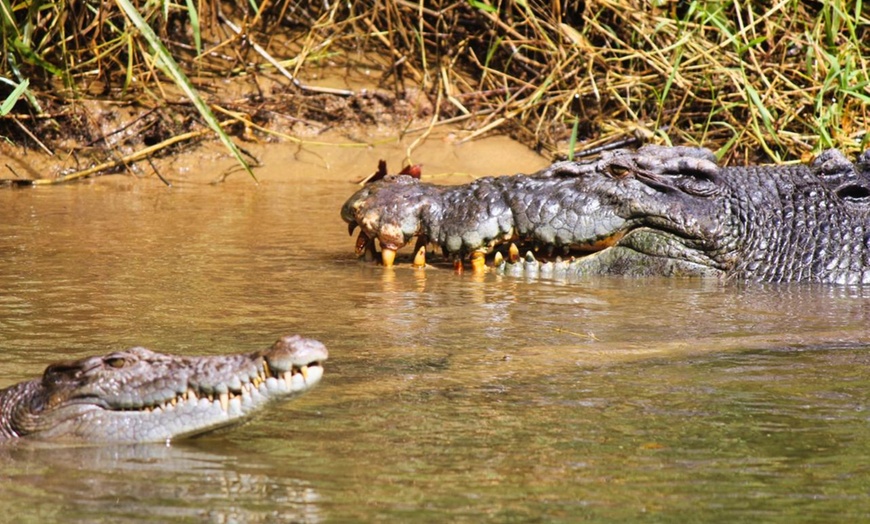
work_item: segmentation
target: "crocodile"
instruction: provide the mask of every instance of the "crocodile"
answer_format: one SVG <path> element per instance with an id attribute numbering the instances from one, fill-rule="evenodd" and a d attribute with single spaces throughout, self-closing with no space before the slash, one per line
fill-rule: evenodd
<path id="1" fill-rule="evenodd" d="M 238 422 L 273 400 L 288 397 L 307 390 L 319 382 L 328 353 L 324 345 L 317 341 L 295 335 L 282 337 L 268 349 L 247 354 L 194 357 L 167 355 L 141 347 L 49 365 L 41 378 L 19 383 L 0 391 L 0 442 L 23 438 L 55 441 L 118 443 L 163 442 L 197 435 Z"/>
<path id="2" fill-rule="evenodd" d="M 464 185 L 447 186 L 428 184 L 407 176 L 390 176 L 361 188 L 342 205 L 341 214 L 351 234 L 360 227 L 356 253 L 370 257 L 378 254 L 386 267 L 394 264 L 397 250 L 416 238 L 414 265 L 425 266 L 427 245 L 435 244 L 459 270 L 468 259 L 476 271 L 494 270 L 508 274 L 569 279 L 598 275 L 715 277 L 726 280 L 777 282 L 807 281 L 843 284 L 870 283 L 870 149 L 851 162 L 838 149 L 825 150 L 809 164 L 727 167 L 720 165 L 711 151 L 703 148 L 647 145 L 637 150 L 622 149 L 609 151 L 592 160 L 558 162 L 534 174 L 481 178 Z"/>

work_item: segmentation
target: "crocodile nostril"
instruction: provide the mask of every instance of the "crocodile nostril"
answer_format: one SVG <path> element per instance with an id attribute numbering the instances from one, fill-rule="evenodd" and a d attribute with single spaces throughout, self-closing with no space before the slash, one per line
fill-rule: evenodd
<path id="1" fill-rule="evenodd" d="M 858 201 L 862 201 L 867 200 L 870 195 L 870 190 L 865 186 L 857 184 L 846 184 L 836 188 L 836 195 L 845 200 Z"/>

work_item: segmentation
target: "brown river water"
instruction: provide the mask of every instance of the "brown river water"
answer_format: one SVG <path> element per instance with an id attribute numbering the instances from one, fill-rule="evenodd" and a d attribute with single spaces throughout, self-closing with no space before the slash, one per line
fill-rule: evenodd
<path id="1" fill-rule="evenodd" d="M 723 284 L 714 281 L 605 278 L 571 283 L 367 265 L 356 260 L 338 207 L 356 189 L 349 181 L 372 171 L 382 156 L 397 168 L 406 144 L 389 143 L 373 148 L 263 147 L 259 186 L 238 173 L 222 184 L 207 184 L 225 157 L 179 160 L 172 189 L 155 180 L 119 176 L 69 186 L 0 190 L 0 388 L 36 376 L 53 361 L 139 345 L 181 354 L 221 354 L 259 349 L 286 332 L 320 338 L 331 350 L 323 382 L 309 394 L 279 405 L 244 426 L 169 445 L 81 447 L 0 445 L 0 513 L 16 522 L 345 522 L 368 521 L 621 522 L 850 521 L 870 519 L 870 352 L 870 288 Z M 502 137 L 459 146 L 436 136 L 413 154 L 427 175 L 458 173 L 444 180 L 461 181 L 476 175 L 535 170 L 546 162 Z"/>

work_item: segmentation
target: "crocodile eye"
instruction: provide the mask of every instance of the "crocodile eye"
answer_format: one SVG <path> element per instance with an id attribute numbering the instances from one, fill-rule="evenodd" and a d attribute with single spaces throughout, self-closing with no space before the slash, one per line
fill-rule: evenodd
<path id="1" fill-rule="evenodd" d="M 127 363 L 125 359 L 121 357 L 108 357 L 104 359 L 104 364 L 110 367 L 115 368 L 123 368 Z"/>
<path id="2" fill-rule="evenodd" d="M 611 164 L 607 166 L 609 174 L 613 177 L 618 179 L 627 177 L 631 171 L 629 167 L 619 164 Z"/>

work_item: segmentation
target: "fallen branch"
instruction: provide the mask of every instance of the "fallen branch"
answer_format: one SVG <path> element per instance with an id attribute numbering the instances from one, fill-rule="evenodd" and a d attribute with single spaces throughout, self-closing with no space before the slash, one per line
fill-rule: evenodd
<path id="1" fill-rule="evenodd" d="M 40 179 L 32 180 L 30 185 L 57 185 L 87 177 L 105 170 L 111 169 L 147 158 L 154 153 L 174 144 L 206 135 L 214 131 L 209 128 L 193 131 L 172 137 L 159 143 L 137 151 L 121 158 L 93 166 L 87 169 L 72 173 L 61 177 L 50 179 Z M 221 127 L 235 122 L 233 121 L 220 122 Z"/>

